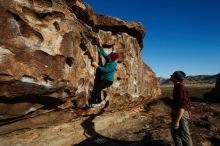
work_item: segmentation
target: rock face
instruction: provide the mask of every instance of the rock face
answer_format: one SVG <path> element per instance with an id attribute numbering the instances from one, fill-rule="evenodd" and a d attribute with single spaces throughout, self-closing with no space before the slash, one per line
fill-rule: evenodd
<path id="1" fill-rule="evenodd" d="M 143 25 L 139 23 L 123 21 L 117 18 L 96 14 L 89 6 L 78 0 L 8 0 L 6 1 L 0 0 L 0 89 L 0 118 L 1 130 L 0 134 L 4 134 L 21 129 L 34 128 L 60 124 L 66 122 L 71 119 L 76 119 L 80 117 L 82 108 L 90 97 L 96 77 L 96 70 L 91 65 L 91 61 L 97 61 L 102 65 L 104 62 L 99 53 L 97 47 L 97 35 L 99 35 L 104 42 L 105 51 L 110 53 L 114 47 L 115 51 L 119 52 L 120 56 L 115 76 L 115 80 L 112 86 L 108 88 L 105 95 L 110 99 L 110 104 L 105 112 L 115 112 L 123 110 L 128 110 L 150 101 L 160 95 L 160 91 L 157 80 L 154 73 L 148 66 L 144 64 L 141 58 L 141 52 L 143 40 L 145 33 Z"/>
<path id="2" fill-rule="evenodd" d="M 216 90 L 220 91 L 220 72 L 217 77 L 215 88 L 215 90 Z"/>
<path id="3" fill-rule="evenodd" d="M 204 96 L 205 100 L 209 101 L 210 102 L 216 102 L 220 103 L 220 73 L 216 75 L 217 77 L 215 86 L 212 90 L 212 91 L 205 94 Z"/>

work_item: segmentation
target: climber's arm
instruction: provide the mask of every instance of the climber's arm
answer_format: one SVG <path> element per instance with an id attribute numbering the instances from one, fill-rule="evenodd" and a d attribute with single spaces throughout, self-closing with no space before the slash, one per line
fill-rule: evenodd
<path id="1" fill-rule="evenodd" d="M 102 46 L 98 47 L 100 48 L 100 52 L 102 56 L 106 59 L 108 59 L 108 54 L 105 53 L 107 52 L 105 52 L 103 47 Z"/>
<path id="2" fill-rule="evenodd" d="M 100 51 L 100 52 L 103 57 L 107 60 L 108 54 L 106 54 L 106 53 L 103 47 L 102 48 L 103 42 L 98 35 L 98 39 L 99 45 L 98 43 Z"/>

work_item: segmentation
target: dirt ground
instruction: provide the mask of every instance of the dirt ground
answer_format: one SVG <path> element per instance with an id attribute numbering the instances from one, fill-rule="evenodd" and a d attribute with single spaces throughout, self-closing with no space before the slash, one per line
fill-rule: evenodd
<path id="1" fill-rule="evenodd" d="M 107 129 L 103 131 L 98 133 L 93 129 L 88 132 L 89 138 L 86 140 L 74 146 L 85 146 L 89 145 L 106 146 L 142 146 L 146 145 L 153 146 L 170 146 L 174 145 L 170 132 L 170 108 L 164 103 L 166 103 L 164 99 L 171 98 L 172 90 L 172 86 L 168 87 L 162 88 L 162 93 L 161 99 L 152 102 L 147 105 L 138 112 L 134 113 L 130 118 L 117 125 L 113 125 Z M 194 146 L 220 146 L 220 103 L 212 102 L 205 102 L 202 95 L 211 90 L 214 86 L 194 86 L 188 86 L 192 96 L 193 108 L 192 106 L 193 117 L 190 121 L 190 129 L 193 142 Z"/>

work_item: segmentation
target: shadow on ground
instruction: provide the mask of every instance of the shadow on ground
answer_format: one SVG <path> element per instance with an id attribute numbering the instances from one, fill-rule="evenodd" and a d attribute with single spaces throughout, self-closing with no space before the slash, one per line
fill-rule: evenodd
<path id="1" fill-rule="evenodd" d="M 145 141 L 145 140 L 137 142 L 133 141 L 135 142 L 123 141 L 116 140 L 105 138 L 100 137 L 98 138 L 92 138 L 94 137 L 90 138 L 84 141 L 79 144 L 73 146 L 147 146 L 145 145 L 154 146 L 166 146 L 166 145 L 163 141 L 157 140 L 159 141 L 154 140 L 156 141 Z"/>
<path id="2" fill-rule="evenodd" d="M 99 116 L 104 113 L 104 108 L 102 111 L 95 115 L 92 115 L 81 124 L 84 129 L 84 134 L 87 138 L 87 139 L 78 144 L 72 145 L 75 146 L 144 146 L 148 145 L 153 146 L 166 146 L 168 145 L 163 142 L 165 141 L 159 140 L 150 140 L 148 139 L 150 138 L 146 137 L 141 141 L 126 141 L 118 140 L 106 137 L 96 132 L 93 120 L 97 117 L 95 116 Z"/>
<path id="3" fill-rule="evenodd" d="M 190 97 L 191 101 L 193 102 L 197 102 L 212 103 L 220 103 L 220 94 L 218 98 L 214 96 L 213 97 L 211 92 L 208 93 L 204 94 L 204 97 L 203 98 L 199 97 Z"/>

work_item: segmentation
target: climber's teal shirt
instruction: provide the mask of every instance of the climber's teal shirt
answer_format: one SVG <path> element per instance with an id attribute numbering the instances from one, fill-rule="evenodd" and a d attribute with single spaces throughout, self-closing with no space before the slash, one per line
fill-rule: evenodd
<path id="1" fill-rule="evenodd" d="M 116 68 L 117 65 L 115 61 L 110 61 L 108 60 L 108 56 L 105 52 L 103 47 L 100 47 L 100 51 L 102 56 L 105 58 L 106 62 L 104 66 L 98 66 L 98 71 L 99 69 L 102 73 L 101 77 L 102 81 L 103 79 L 111 81 L 115 80 L 114 79 L 114 75 Z"/>

